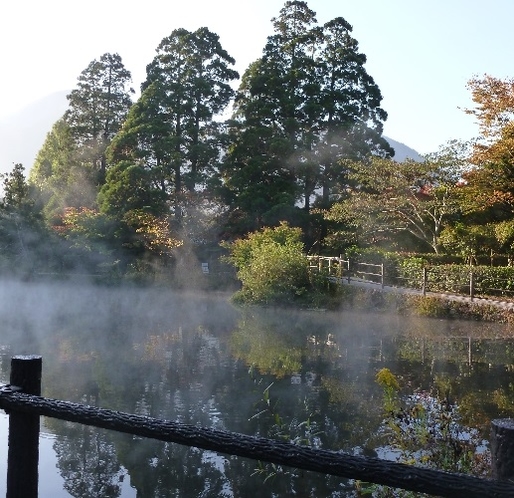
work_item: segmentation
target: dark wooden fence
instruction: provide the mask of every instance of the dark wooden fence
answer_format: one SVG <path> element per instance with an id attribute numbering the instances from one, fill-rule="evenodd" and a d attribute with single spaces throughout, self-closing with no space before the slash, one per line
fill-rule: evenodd
<path id="1" fill-rule="evenodd" d="M 10 384 L 0 389 L 0 408 L 9 413 L 9 442 L 6 498 L 33 498 L 38 496 L 38 464 L 39 416 L 45 416 L 130 434 L 273 463 L 326 474 L 446 497 L 458 497 L 473 498 L 514 496 L 514 485 L 509 480 L 514 478 L 514 450 L 513 439 L 514 427 L 509 420 L 494 421 L 496 440 L 492 446 L 495 480 L 485 479 L 459 474 L 454 474 L 377 459 L 350 455 L 339 452 L 316 449 L 269 439 L 190 425 L 115 411 L 66 401 L 45 398 L 40 396 L 42 363 L 41 356 L 17 356 L 12 358 Z"/>

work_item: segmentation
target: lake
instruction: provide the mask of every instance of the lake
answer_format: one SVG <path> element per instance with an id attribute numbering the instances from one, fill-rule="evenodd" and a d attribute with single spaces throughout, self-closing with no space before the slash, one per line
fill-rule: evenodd
<path id="1" fill-rule="evenodd" d="M 383 390 L 375 380 L 377 372 L 386 367 L 397 377 L 404 394 L 421 393 L 427 397 L 436 390 L 459 405 L 460 424 L 487 439 L 490 419 L 514 415 L 514 342 L 506 326 L 473 322 L 414 318 L 372 313 L 299 311 L 251 308 L 243 310 L 233 307 L 225 294 L 175 293 L 165 289 L 119 289 L 91 286 L 84 282 L 54 284 L 6 282 L 0 287 L 0 381 L 8 382 L 11 356 L 19 354 L 43 355 L 43 395 L 122 411 L 243 433 L 277 438 L 328 449 L 389 457 L 394 456 L 381 434 L 384 414 Z M 190 497 L 355 496 L 355 483 L 341 479 L 265 465 L 256 461 L 124 435 L 52 419 L 43 419 L 40 447 L 40 495 L 56 497 Z M 0 494 L 5 494 L 6 443 L 0 455 Z M 0 436 L 7 442 L 7 415 L 0 415 Z"/>

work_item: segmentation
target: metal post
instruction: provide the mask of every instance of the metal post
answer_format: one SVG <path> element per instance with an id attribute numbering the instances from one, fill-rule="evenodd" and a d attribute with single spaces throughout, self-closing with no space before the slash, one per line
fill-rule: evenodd
<path id="1" fill-rule="evenodd" d="M 425 267 L 423 267 L 422 278 L 422 292 L 423 296 L 426 296 L 427 286 L 427 268 Z"/>
<path id="2" fill-rule="evenodd" d="M 6 498 L 38 498 L 38 471 L 40 416 L 18 412 L 10 412 L 9 418 L 8 454 L 7 475 L 7 485 Z M 42 356 L 14 356 L 11 361 L 10 385 L 20 387 L 22 392 L 29 394 L 41 395 Z"/>
<path id="3" fill-rule="evenodd" d="M 351 280 L 350 269 L 350 260 L 348 256 L 347 265 L 347 270 L 348 274 L 347 279 L 349 285 Z"/>
<path id="4" fill-rule="evenodd" d="M 381 288 L 383 289 L 385 285 L 384 264 L 385 263 L 381 263 L 380 267 L 381 269 Z"/>

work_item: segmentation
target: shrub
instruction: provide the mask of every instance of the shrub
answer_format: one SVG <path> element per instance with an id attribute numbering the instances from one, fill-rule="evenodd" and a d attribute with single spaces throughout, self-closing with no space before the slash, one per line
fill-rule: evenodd
<path id="1" fill-rule="evenodd" d="M 303 252 L 302 233 L 300 229 L 290 227 L 284 222 L 274 228 L 266 228 L 250 234 L 244 239 L 240 239 L 231 244 L 223 244 L 230 249 L 230 255 L 227 259 L 238 269 L 237 275 L 242 284 L 242 288 L 235 299 L 241 302 L 259 304 L 288 304 L 306 295 L 310 287 L 308 267 L 308 262 Z"/>

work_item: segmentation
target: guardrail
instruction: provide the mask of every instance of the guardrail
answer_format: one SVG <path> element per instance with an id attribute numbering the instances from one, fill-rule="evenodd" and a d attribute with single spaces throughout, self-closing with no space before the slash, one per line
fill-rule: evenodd
<path id="1" fill-rule="evenodd" d="M 335 451 L 321 450 L 265 438 L 200 427 L 65 401 L 40 397 L 41 385 L 42 358 L 38 356 L 14 356 L 11 361 L 10 384 L 0 389 L 0 408 L 9 413 L 9 441 L 6 498 L 37 498 L 38 492 L 39 416 L 45 416 L 135 435 L 268 462 L 326 474 L 446 497 L 499 497 L 514 496 L 514 485 L 507 480 L 514 478 L 514 445 L 510 444 L 514 438 L 514 426 L 504 419 L 493 422 L 493 432 L 496 436 L 496 444 L 492 444 L 495 480 L 450 473 L 377 459 L 350 455 Z"/>

